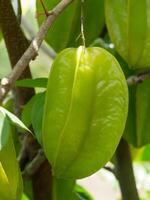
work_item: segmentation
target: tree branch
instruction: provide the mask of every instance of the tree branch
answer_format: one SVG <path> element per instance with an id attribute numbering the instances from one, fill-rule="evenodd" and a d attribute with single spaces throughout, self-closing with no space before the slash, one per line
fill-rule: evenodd
<path id="1" fill-rule="evenodd" d="M 25 30 L 26 31 L 27 31 L 29 35 L 29 39 L 31 40 L 35 37 L 36 33 L 33 28 L 29 21 L 24 17 L 22 17 L 22 23 L 23 27 Z M 53 60 L 56 56 L 56 53 L 53 48 L 44 44 L 41 45 L 41 50 L 48 56 L 50 56 Z"/>
<path id="2" fill-rule="evenodd" d="M 147 72 L 140 73 L 136 75 L 131 76 L 127 78 L 127 82 L 129 86 L 136 85 L 141 83 L 145 80 L 150 79 L 150 71 L 145 71 Z"/>
<path id="3" fill-rule="evenodd" d="M 18 3 L 17 8 L 18 6 L 17 11 L 17 15 L 19 24 L 21 24 L 22 13 L 21 0 L 17 0 L 17 5 Z"/>
<path id="4" fill-rule="evenodd" d="M 7 50 L 11 66 L 13 68 L 22 55 L 26 50 L 28 48 L 29 44 L 28 40 L 25 38 L 24 34 L 21 29 L 17 18 L 15 14 L 10 0 L 4 1 L 6 0 L 0 0 L 0 25 L 3 36 Z M 19 104 L 18 108 L 22 108 L 22 104 L 23 105 L 32 97 L 34 93 L 34 89 L 30 90 L 27 88 L 17 88 L 16 91 L 17 92 L 16 99 L 17 104 Z M 28 64 L 27 67 L 20 76 L 19 78 L 22 79 L 24 79 L 28 77 L 31 77 L 31 74 L 30 69 Z M 2 80 L 5 82 L 5 79 Z"/>
<path id="5" fill-rule="evenodd" d="M 116 169 L 108 166 L 104 166 L 103 169 L 104 169 L 111 173 L 118 179 Z"/>
<path id="6" fill-rule="evenodd" d="M 46 159 L 44 153 L 42 149 L 39 149 L 37 154 L 33 159 L 25 168 L 22 173 L 22 177 L 26 179 L 31 179 L 33 175 L 37 172 L 40 167 L 45 161 Z"/>
<path id="7" fill-rule="evenodd" d="M 35 59 L 35 58 L 38 54 L 39 47 L 41 46 L 42 41 L 43 41 L 48 30 L 56 19 L 63 11 L 73 0 L 63 0 L 49 13 L 51 13 L 46 19 L 40 28 L 40 29 L 36 36 L 28 48 L 20 59 L 16 64 L 13 69 L 11 73 L 8 77 L 6 77 L 1 80 L 0 93 L 0 102 L 2 102 L 8 92 L 13 85 L 14 83 L 20 76 L 26 68 L 28 64 L 29 64 L 31 60 Z"/>
<path id="8" fill-rule="evenodd" d="M 138 192 L 137 191 L 135 179 L 132 165 L 132 161 L 131 157 L 130 150 L 128 143 L 122 138 L 117 148 L 116 153 L 116 170 L 119 183 L 122 195 L 122 199 L 125 200 L 139 200 Z"/>

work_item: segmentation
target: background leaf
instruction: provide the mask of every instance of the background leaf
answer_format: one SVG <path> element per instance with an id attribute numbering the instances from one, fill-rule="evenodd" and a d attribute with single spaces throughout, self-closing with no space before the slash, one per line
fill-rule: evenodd
<path id="1" fill-rule="evenodd" d="M 29 199 L 24 193 L 21 200 L 29 200 Z"/>
<path id="2" fill-rule="evenodd" d="M 56 200 L 73 200 L 74 193 L 73 193 L 75 182 L 75 180 L 73 180 L 67 179 L 69 180 L 62 179 L 58 179 L 54 177 L 53 182 L 53 199 Z"/>
<path id="3" fill-rule="evenodd" d="M 50 29 L 47 35 L 46 40 L 50 46 L 51 46 L 57 51 L 59 51 L 67 47 L 72 47 L 81 45 L 81 39 L 77 40 L 78 37 L 79 39 L 80 33 L 80 17 L 81 13 L 80 6 L 81 1 L 80 0 L 76 0 L 60 15 Z M 84 29 L 86 44 L 88 46 L 99 36 L 101 32 L 104 25 L 104 0 L 86 0 L 84 6 Z M 45 0 L 44 3 L 47 9 L 50 10 L 58 3 L 59 3 L 59 0 Z M 43 12 L 43 9 L 39 0 L 36 1 L 37 9 L 37 13 Z M 38 20 L 40 26 L 45 18 L 40 16 Z"/>
<path id="4" fill-rule="evenodd" d="M 44 105 L 45 97 L 45 93 L 38 93 L 40 94 L 36 95 L 36 97 L 34 101 L 31 113 L 31 121 L 35 135 L 39 143 L 42 144 L 42 137 L 41 139 L 42 131 L 42 123 L 43 115 Z"/>
<path id="5" fill-rule="evenodd" d="M 4 116 L 0 111 L 0 150 L 2 150 L 2 149 L 6 144 L 8 141 L 9 136 L 10 132 L 10 127 L 9 122 L 7 118 L 7 116 Z"/>
<path id="6" fill-rule="evenodd" d="M 20 199 L 22 195 L 22 180 L 18 164 L 16 157 L 15 147 L 14 146 L 12 136 L 10 131 L 9 136 L 9 140 L 8 138 L 7 142 L 0 152 L 0 172 L 1 176 L 0 183 L 0 199 L 19 200 L 21 200 Z M 3 198 L 4 197 L 6 198 Z"/>
<path id="7" fill-rule="evenodd" d="M 81 186 L 76 184 L 75 189 L 76 194 L 79 199 L 80 200 L 94 200 L 90 194 Z"/>
<path id="8" fill-rule="evenodd" d="M 16 81 L 16 84 L 14 84 L 18 87 L 23 87 L 36 88 L 37 87 L 42 88 L 46 88 L 47 86 L 47 80 L 49 79 L 45 78 L 36 78 L 34 79 L 25 79 Z"/>
<path id="9" fill-rule="evenodd" d="M 32 108 L 36 99 L 37 97 L 38 99 L 39 94 L 37 94 L 33 96 L 27 103 L 23 108 L 23 109 L 21 117 L 22 122 L 28 127 L 31 125 L 31 116 Z"/>
<path id="10" fill-rule="evenodd" d="M 149 163 L 150 159 L 150 144 L 146 145 L 143 149 L 143 150 L 141 154 L 140 160 L 143 161 L 148 161 Z"/>
<path id="11" fill-rule="evenodd" d="M 150 80 L 145 80 L 144 82 L 136 86 L 133 86 L 129 88 L 129 109 L 127 121 L 125 131 L 124 137 L 128 140 L 128 142 L 132 144 L 136 147 L 140 147 L 150 143 L 150 119 L 149 115 L 150 107 Z"/>
<path id="12" fill-rule="evenodd" d="M 42 144 L 41 136 L 42 130 L 42 123 L 43 113 L 45 97 L 45 92 L 41 93 L 39 93 L 33 96 L 30 100 L 24 107 L 22 114 L 22 120 L 27 127 L 29 127 L 32 123 L 32 125 L 34 132 L 35 135 L 39 143 Z"/>
<path id="13" fill-rule="evenodd" d="M 12 123 L 21 128 L 31 133 L 31 131 L 26 127 L 22 121 L 13 114 L 4 108 L 0 106 L 0 110 L 4 115 L 8 116 L 8 117 Z"/>

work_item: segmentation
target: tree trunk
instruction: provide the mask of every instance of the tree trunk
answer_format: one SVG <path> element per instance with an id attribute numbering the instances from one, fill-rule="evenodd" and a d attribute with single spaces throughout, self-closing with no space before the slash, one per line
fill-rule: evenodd
<path id="1" fill-rule="evenodd" d="M 25 37 L 20 27 L 20 25 L 14 12 L 11 2 L 11 0 L 0 0 L 0 25 L 3 36 L 7 49 L 9 57 L 11 64 L 12 68 L 14 66 L 23 54 L 29 45 L 29 43 Z M 33 195 L 35 200 L 50 200 L 51 198 L 51 173 L 50 166 L 46 160 L 45 162 L 40 168 L 36 174 L 32 177 L 33 189 Z M 38 143 L 32 138 L 34 137 L 28 136 L 30 137 L 26 140 L 27 142 L 25 148 L 26 155 L 24 159 L 25 162 L 22 162 L 22 164 L 21 168 L 23 168 L 27 161 L 32 159 L 34 157 L 35 153 L 39 147 Z M 34 95 L 34 91 L 33 89 L 23 88 L 17 88 L 17 94 L 20 110 L 24 104 Z M 30 78 L 31 76 L 30 70 L 28 66 L 20 78 L 21 79 L 26 78 Z"/>
<path id="2" fill-rule="evenodd" d="M 116 168 L 117 176 L 119 183 L 122 195 L 123 200 L 139 200 L 138 192 L 137 191 L 135 179 L 133 171 L 132 162 L 130 153 L 130 149 L 128 144 L 125 139 L 121 139 L 120 143 L 116 151 Z"/>

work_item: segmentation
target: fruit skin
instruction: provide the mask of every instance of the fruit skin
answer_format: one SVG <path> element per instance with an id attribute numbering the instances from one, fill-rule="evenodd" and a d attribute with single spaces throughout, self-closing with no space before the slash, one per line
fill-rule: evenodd
<path id="1" fill-rule="evenodd" d="M 129 65 L 129 67 L 133 69 L 144 68 L 150 67 L 150 58 L 149 54 L 150 50 L 150 14 L 150 0 L 132 0 L 128 1 L 122 0 L 106 0 L 105 3 L 105 14 L 107 27 L 112 41 L 115 45 L 116 48 L 118 52 L 125 60 Z"/>
<path id="2" fill-rule="evenodd" d="M 82 178 L 90 175 L 105 165 L 107 161 L 111 158 L 118 144 L 123 132 L 126 120 L 128 107 L 128 91 L 126 81 L 123 73 L 116 59 L 104 49 L 96 47 L 86 48 L 80 47 L 78 48 L 71 48 L 63 50 L 56 58 L 52 66 L 48 82 L 45 104 L 43 122 L 42 141 L 45 153 L 52 166 L 54 176 L 64 178 L 74 178 L 72 179 Z"/>
<path id="3" fill-rule="evenodd" d="M 81 0 L 77 0 L 73 2 L 72 2 L 57 19 L 52 26 L 48 32 L 48 33 L 45 39 L 48 44 L 56 51 L 58 52 L 67 47 L 76 47 L 80 45 L 81 43 L 81 39 L 80 34 L 81 36 L 80 26 L 81 6 L 80 8 L 81 2 Z M 86 41 L 86 45 L 88 46 L 99 36 L 102 31 L 105 22 L 104 17 L 104 0 L 86 0 L 84 4 L 84 32 Z M 54 8 L 60 1 L 61 0 L 44 0 L 44 3 L 47 9 L 50 10 Z M 37 0 L 36 3 L 37 13 L 43 12 L 43 9 L 39 0 Z M 40 16 L 39 18 L 38 16 L 38 22 L 40 26 L 45 18 L 45 17 Z"/>
<path id="4" fill-rule="evenodd" d="M 2 38 L 1 28 L 0 31 L 0 43 Z"/>

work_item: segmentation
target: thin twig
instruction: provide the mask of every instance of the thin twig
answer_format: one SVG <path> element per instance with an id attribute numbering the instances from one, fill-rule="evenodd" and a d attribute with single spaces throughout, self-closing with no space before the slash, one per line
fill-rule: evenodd
<path id="1" fill-rule="evenodd" d="M 20 25 L 21 23 L 22 12 L 21 1 L 19 0 L 17 0 L 17 1 L 18 6 L 17 4 L 18 7 L 17 13 L 18 17 L 18 21 Z"/>
<path id="2" fill-rule="evenodd" d="M 102 167 L 109 172 L 110 172 L 117 178 L 118 178 L 117 175 L 115 168 L 114 168 L 107 166 Z"/>
<path id="3" fill-rule="evenodd" d="M 140 73 L 136 75 L 131 76 L 127 78 L 127 82 L 129 86 L 136 85 L 141 83 L 145 80 L 150 79 L 150 71 L 145 71 L 147 72 Z"/>
<path id="4" fill-rule="evenodd" d="M 48 30 L 56 19 L 63 11 L 73 0 L 63 0 L 58 4 L 57 4 L 55 8 L 50 12 L 51 14 L 45 20 L 36 36 L 28 48 L 23 55 L 16 64 L 13 69 L 10 75 L 9 76 L 2 79 L 0 89 L 0 102 L 2 102 L 8 92 L 12 87 L 16 80 L 18 79 L 25 69 L 32 59 L 33 61 L 38 54 L 39 48 L 46 35 L 48 31 Z"/>
<path id="5" fill-rule="evenodd" d="M 25 179 L 29 179 L 37 172 L 39 168 L 46 159 L 44 153 L 42 149 L 39 149 L 38 153 L 37 154 L 29 164 L 27 165 L 22 173 L 22 177 Z"/>
<path id="6" fill-rule="evenodd" d="M 47 18 L 49 16 L 49 12 L 47 10 L 43 1 L 44 0 L 40 0 L 42 6 L 45 14 Z"/>

